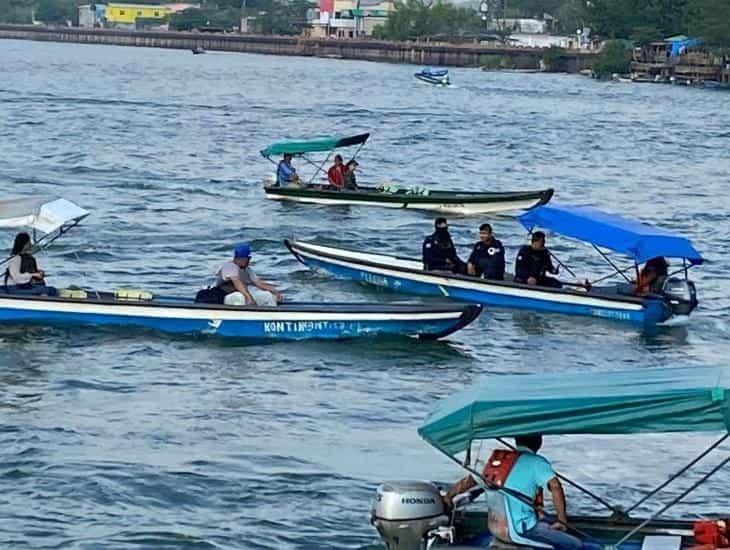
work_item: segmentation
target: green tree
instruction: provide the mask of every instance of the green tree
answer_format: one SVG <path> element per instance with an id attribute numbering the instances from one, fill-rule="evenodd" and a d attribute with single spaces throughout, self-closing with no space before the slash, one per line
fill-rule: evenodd
<path id="1" fill-rule="evenodd" d="M 690 33 L 695 36 L 702 38 L 708 46 L 717 48 L 725 51 L 730 50 L 730 2 L 726 0 L 693 0 L 688 15 L 688 25 Z"/>
<path id="2" fill-rule="evenodd" d="M 628 50 L 625 42 L 621 40 L 609 40 L 605 44 L 593 66 L 593 71 L 600 76 L 607 76 L 615 73 L 622 74 L 628 72 L 630 68 L 631 56 L 630 50 Z"/>
<path id="3" fill-rule="evenodd" d="M 174 13 L 170 17 L 169 25 L 170 29 L 180 31 L 189 31 L 206 26 L 208 20 L 203 10 L 196 8 L 189 8 L 182 11 Z"/>
<path id="4" fill-rule="evenodd" d="M 75 4 L 73 1 L 61 0 L 39 0 L 35 8 L 34 16 L 36 20 L 46 23 L 64 23 L 73 19 L 75 15 Z"/>
<path id="5" fill-rule="evenodd" d="M 28 24 L 32 22 L 33 5 L 29 1 L 21 0 L 0 0 L 0 22 L 14 24 Z"/>
<path id="6" fill-rule="evenodd" d="M 442 35 L 457 36 L 464 33 L 480 32 L 483 28 L 483 23 L 474 10 L 457 7 L 452 4 L 440 1 L 428 5 L 420 0 L 406 0 L 396 2 L 394 11 L 390 13 L 387 20 L 378 33 L 379 38 L 401 41 L 416 38 Z"/>

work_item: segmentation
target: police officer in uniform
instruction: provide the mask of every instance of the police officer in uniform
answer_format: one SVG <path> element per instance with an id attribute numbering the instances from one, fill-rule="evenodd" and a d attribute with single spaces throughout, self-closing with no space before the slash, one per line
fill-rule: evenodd
<path id="1" fill-rule="evenodd" d="M 505 252 L 501 241 L 494 237 L 492 228 L 490 224 L 486 223 L 479 226 L 479 240 L 474 246 L 467 264 L 467 274 L 493 280 L 504 280 L 505 264 Z"/>
<path id="2" fill-rule="evenodd" d="M 453 242 L 448 230 L 448 224 L 445 218 L 440 217 L 435 220 L 435 232 L 424 240 L 422 249 L 424 270 L 429 271 L 449 271 L 456 274 L 466 274 L 466 265 L 458 256 Z"/>
<path id="3" fill-rule="evenodd" d="M 557 288 L 561 288 L 562 284 L 558 279 L 547 276 L 546 273 L 557 275 L 559 271 L 553 266 L 549 250 L 545 247 L 545 234 L 540 231 L 532 233 L 531 244 L 522 246 L 518 253 L 515 264 L 515 272 L 514 281 L 519 283 Z"/>

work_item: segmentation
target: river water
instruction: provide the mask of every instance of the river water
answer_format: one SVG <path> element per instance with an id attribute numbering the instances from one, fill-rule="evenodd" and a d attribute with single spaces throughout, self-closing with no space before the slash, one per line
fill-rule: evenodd
<path id="1" fill-rule="evenodd" d="M 0 187 L 2 196 L 49 195 L 72 199 L 93 212 L 83 224 L 40 258 L 55 285 L 75 284 L 106 289 L 129 286 L 189 296 L 206 283 L 237 241 L 251 241 L 258 273 L 280 285 L 289 299 L 386 301 L 404 298 L 310 272 L 287 254 L 281 238 L 299 236 L 403 255 L 418 255 L 433 218 L 420 213 L 356 208 L 318 208 L 265 201 L 259 183 L 273 168 L 257 152 L 270 142 L 289 137 L 368 131 L 373 137 L 361 155 L 361 181 L 491 190 L 555 187 L 556 201 L 594 205 L 656 223 L 689 236 L 709 261 L 694 272 L 701 303 L 689 326 L 647 335 L 617 323 L 495 310 L 443 343 L 400 340 L 246 346 L 136 331 L 13 327 L 0 328 L 0 548 L 365 548 L 379 543 L 367 520 L 370 501 L 378 482 L 389 479 L 456 479 L 460 471 L 417 437 L 416 430 L 432 404 L 486 374 L 638 368 L 725 363 L 729 354 L 726 235 L 730 220 L 728 199 L 730 118 L 727 94 L 678 87 L 600 83 L 578 76 L 492 73 L 453 69 L 454 88 L 440 90 L 414 81 L 414 67 L 350 61 L 213 53 L 195 57 L 187 51 L 0 41 Z M 712 435 L 620 438 L 548 438 L 543 452 L 565 473 L 616 502 L 629 502 L 694 455 Z M 479 223 L 490 220 L 509 250 L 508 262 L 526 235 L 512 219 L 451 219 L 452 232 L 465 253 Z M 674 515 L 724 511 L 730 475 L 726 470 L 673 511 Z M 589 247 L 552 237 L 551 248 L 583 276 L 606 272 Z M 597 508 L 569 490 L 571 508 Z M 13 234 L 2 232 L 2 246 L 9 249 Z M 715 464 L 707 459 L 695 477 Z"/>

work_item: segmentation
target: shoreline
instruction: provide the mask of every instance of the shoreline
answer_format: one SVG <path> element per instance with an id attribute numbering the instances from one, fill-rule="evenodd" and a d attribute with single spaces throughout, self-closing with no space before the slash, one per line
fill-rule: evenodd
<path id="1" fill-rule="evenodd" d="M 26 25 L 4 25 L 0 26 L 0 39 L 9 39 L 160 48 L 217 51 L 358 60 L 393 63 L 477 68 L 486 65 L 486 61 L 498 59 L 515 69 L 538 69 L 548 49 L 536 48 L 521 48 L 467 44 L 462 45 L 420 42 L 394 42 L 369 39 L 328 39 L 282 36 L 239 34 L 215 34 L 169 31 L 146 31 Z M 575 73 L 590 67 L 596 55 L 592 52 L 568 51 L 553 62 L 552 71 Z"/>

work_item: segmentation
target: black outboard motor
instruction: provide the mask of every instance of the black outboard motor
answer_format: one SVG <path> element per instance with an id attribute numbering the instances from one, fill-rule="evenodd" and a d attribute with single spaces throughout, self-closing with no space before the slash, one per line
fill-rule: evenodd
<path id="1" fill-rule="evenodd" d="M 674 315 L 688 315 L 697 307 L 698 303 L 695 286 L 693 282 L 687 279 L 675 277 L 669 277 L 664 282 L 661 293 L 668 301 Z"/>

